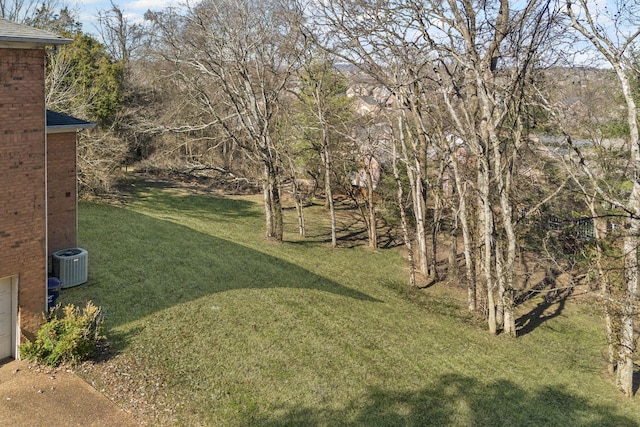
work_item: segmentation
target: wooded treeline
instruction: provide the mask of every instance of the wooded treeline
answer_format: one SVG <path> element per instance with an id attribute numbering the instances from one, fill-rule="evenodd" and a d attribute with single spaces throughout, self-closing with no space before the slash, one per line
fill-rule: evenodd
<path id="1" fill-rule="evenodd" d="M 81 136 L 80 164 L 83 189 L 96 195 L 108 190 L 126 165 L 185 173 L 214 173 L 235 184 L 258 183 L 264 196 L 265 236 L 281 242 L 284 238 L 282 198 L 289 197 L 295 202 L 300 234 L 305 235 L 304 207 L 315 195 L 323 198 L 331 219 L 331 245 L 339 246 L 336 229 L 336 193 L 348 197 L 363 217 L 370 247 L 378 247 L 378 227 L 383 221 L 396 223 L 408 257 L 412 287 L 447 280 L 467 285 L 468 309 L 485 317 L 490 332 L 517 336 L 516 306 L 535 293 L 566 298 L 576 286 L 588 288 L 593 301 L 601 307 L 607 331 L 609 370 L 626 396 L 632 396 L 637 334 L 638 242 L 640 227 L 640 146 L 636 107 L 639 72 L 637 54 L 639 4 L 609 2 L 605 9 L 584 0 L 569 1 L 447 0 L 390 0 L 383 3 L 361 0 L 296 1 L 292 0 L 205 0 L 189 6 L 147 12 L 144 22 L 131 22 L 117 5 L 100 13 L 97 35 L 83 32 L 68 9 L 37 8 L 23 21 L 70 36 L 74 42 L 49 55 L 48 107 L 99 122 L 99 129 Z M 535 284 L 535 270 L 545 272 Z"/>

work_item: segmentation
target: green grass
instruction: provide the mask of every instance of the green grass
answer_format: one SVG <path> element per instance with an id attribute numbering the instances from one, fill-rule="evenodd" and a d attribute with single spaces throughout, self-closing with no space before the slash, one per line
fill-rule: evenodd
<path id="1" fill-rule="evenodd" d="M 556 426 L 640 426 L 639 401 L 623 399 L 603 373 L 603 336 L 599 319 L 586 307 L 570 305 L 517 340 L 490 336 L 482 325 L 466 314 L 457 292 L 438 286 L 423 293 L 406 292 L 406 268 L 397 250 L 331 249 L 326 243 L 325 228 L 312 229 L 308 241 L 296 236 L 294 212 L 287 212 L 287 243 L 277 244 L 263 240 L 262 210 L 258 197 L 217 197 L 140 184 L 125 207 L 86 203 L 80 205 L 80 245 L 89 250 L 90 268 L 89 284 L 64 290 L 60 301 L 81 303 L 90 298 L 107 312 L 106 324 L 113 341 L 110 357 L 89 370 L 87 377 L 125 408 L 144 407 L 137 415 L 152 425 L 165 424 L 228 426 Z M 310 225 L 328 216 L 319 206 L 308 210 Z"/>

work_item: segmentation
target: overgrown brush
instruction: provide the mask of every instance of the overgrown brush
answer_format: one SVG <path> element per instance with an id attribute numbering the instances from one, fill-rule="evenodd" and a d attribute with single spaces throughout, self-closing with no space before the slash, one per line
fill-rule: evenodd
<path id="1" fill-rule="evenodd" d="M 93 357 L 95 353 L 97 345 L 104 337 L 102 333 L 103 313 L 101 308 L 88 301 L 86 305 L 82 310 L 71 303 L 61 308 L 62 316 L 59 315 L 60 307 L 50 311 L 46 316 L 46 321 L 39 329 L 34 342 L 29 341 L 19 347 L 21 355 L 25 359 L 52 366 L 57 366 L 63 363 L 75 364 Z"/>

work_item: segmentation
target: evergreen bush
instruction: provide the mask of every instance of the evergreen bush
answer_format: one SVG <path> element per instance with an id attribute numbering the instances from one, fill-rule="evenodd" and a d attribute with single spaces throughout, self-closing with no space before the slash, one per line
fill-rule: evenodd
<path id="1" fill-rule="evenodd" d="M 88 301 L 85 307 L 81 310 L 73 304 L 68 304 L 62 308 L 62 316 L 59 316 L 59 307 L 50 311 L 46 316 L 46 321 L 39 329 L 34 342 L 29 341 L 19 347 L 21 355 L 25 359 L 52 366 L 57 366 L 63 363 L 75 364 L 93 357 L 98 343 L 104 338 L 102 334 L 103 313 L 101 308 Z"/>

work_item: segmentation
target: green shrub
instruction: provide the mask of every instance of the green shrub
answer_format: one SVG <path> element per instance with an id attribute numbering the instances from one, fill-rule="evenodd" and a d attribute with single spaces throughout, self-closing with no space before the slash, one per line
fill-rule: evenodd
<path id="1" fill-rule="evenodd" d="M 46 321 L 38 331 L 34 342 L 27 342 L 19 347 L 22 358 L 52 366 L 56 366 L 62 363 L 69 363 L 74 364 L 91 358 L 94 354 L 99 341 L 103 339 L 102 330 L 103 315 L 102 309 L 89 301 L 82 310 L 71 304 L 62 307 L 62 317 L 58 316 L 59 309 L 51 310 L 46 316 Z"/>

